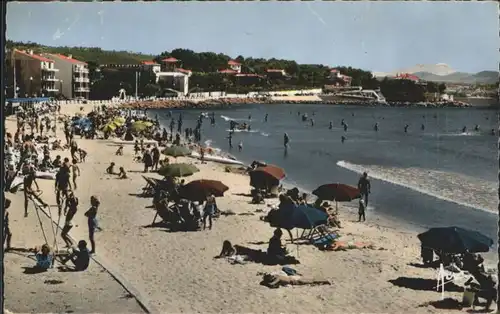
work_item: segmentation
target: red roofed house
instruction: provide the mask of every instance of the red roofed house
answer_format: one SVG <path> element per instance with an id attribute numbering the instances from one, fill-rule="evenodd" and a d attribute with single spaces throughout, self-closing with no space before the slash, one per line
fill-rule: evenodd
<path id="1" fill-rule="evenodd" d="M 241 64 L 234 60 L 230 60 L 228 63 L 229 68 L 237 73 L 241 73 Z"/>
<path id="2" fill-rule="evenodd" d="M 420 80 L 421 79 L 417 76 L 411 74 L 405 73 L 398 73 L 395 77 L 395 79 L 410 80 L 415 82 L 419 82 Z"/>
<path id="3" fill-rule="evenodd" d="M 61 94 L 70 99 L 80 98 L 89 99 L 90 87 L 89 71 L 87 63 L 73 58 L 73 55 L 68 55 L 45 53 L 43 56 L 53 61 L 59 70 L 57 74 L 60 92 Z"/>
<path id="4" fill-rule="evenodd" d="M 18 96 L 42 96 L 40 95 L 51 96 L 57 94 L 58 90 L 56 74 L 59 70 L 55 66 L 53 61 L 45 57 L 33 53 L 33 51 L 22 51 L 17 49 L 13 49 L 10 54 L 11 61 L 10 63 L 15 69 L 16 85 L 18 89 Z"/>
<path id="5" fill-rule="evenodd" d="M 162 64 L 161 69 L 162 72 L 172 72 L 177 67 L 177 63 L 181 61 L 177 59 L 172 57 L 167 57 L 161 60 Z"/>
<path id="6" fill-rule="evenodd" d="M 337 69 L 331 69 L 330 72 L 329 79 L 335 83 L 335 85 L 340 86 L 351 86 L 352 81 L 352 77 L 345 75 L 341 74 Z"/>
<path id="7" fill-rule="evenodd" d="M 161 71 L 161 65 L 157 63 L 154 61 L 142 61 L 141 64 L 141 69 L 144 71 L 151 71 L 155 73 L 157 73 Z"/>

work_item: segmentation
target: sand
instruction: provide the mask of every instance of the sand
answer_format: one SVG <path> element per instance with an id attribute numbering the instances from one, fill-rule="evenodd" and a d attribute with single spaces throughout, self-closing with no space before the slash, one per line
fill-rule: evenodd
<path id="1" fill-rule="evenodd" d="M 205 179 L 222 180 L 230 189 L 224 197 L 217 200 L 220 209 L 246 215 L 224 216 L 215 221 L 213 230 L 193 232 L 172 232 L 160 227 L 149 227 L 154 217 L 150 199 L 137 197 L 145 183 L 142 177 L 142 164 L 133 162 L 133 146 L 125 147 L 124 156 L 114 156 L 117 146 L 110 141 L 77 139 L 78 144 L 88 152 L 87 162 L 80 164 L 81 173 L 76 193 L 80 200 L 79 212 L 75 218 L 76 225 L 71 234 L 77 239 L 86 239 L 86 221 L 83 214 L 88 208 L 90 195 L 97 195 L 101 201 L 99 220 L 103 231 L 96 233 L 97 256 L 107 261 L 138 291 L 148 299 L 155 310 L 164 313 L 188 312 L 193 313 L 237 312 L 272 313 L 446 313 L 450 310 L 437 309 L 427 303 L 440 300 L 441 296 L 435 289 L 436 270 L 416 267 L 410 264 L 420 264 L 418 240 L 415 233 L 390 227 L 381 219 L 367 212 L 367 222 L 358 224 L 356 212 L 340 206 L 343 227 L 341 231 L 343 241 L 359 241 L 372 243 L 384 250 L 363 249 L 340 252 L 322 252 L 310 245 L 288 245 L 288 249 L 302 264 L 291 266 L 306 276 L 331 280 L 334 285 L 311 287 L 284 287 L 273 290 L 258 284 L 262 278 L 258 273 L 280 270 L 280 266 L 264 266 L 260 264 L 233 265 L 222 259 L 212 259 L 219 253 L 224 240 L 253 248 L 265 249 L 274 229 L 260 220 L 258 210 L 267 210 L 267 205 L 252 205 L 249 198 L 241 195 L 249 193 L 249 177 L 242 175 L 224 172 L 224 166 L 212 163 L 202 164 L 192 159 L 178 157 L 177 162 L 194 162 L 201 171 L 186 180 Z M 15 290 L 8 288 L 23 277 L 12 263 L 6 270 L 12 280 L 6 282 L 6 290 L 11 290 L 10 300 L 28 295 L 30 287 L 17 284 Z M 104 173 L 111 160 L 128 170 L 129 179 L 120 180 Z M 121 312 L 121 304 L 113 303 L 113 296 L 99 312 Z M 46 181 L 43 195 L 50 195 L 49 203 L 54 204 L 52 182 Z M 10 211 L 22 211 L 21 197 L 15 196 Z M 405 287 L 398 287 L 389 281 L 404 277 Z M 461 300 L 461 293 L 446 292 L 446 296 Z M 62 108 L 63 113 L 78 111 L 80 106 Z M 54 308 L 62 308 L 61 301 L 53 298 Z M 31 245 L 40 245 L 42 237 L 32 239 Z M 13 246 L 18 246 L 18 239 L 13 238 Z M 86 298 L 89 310 L 91 307 L 90 298 Z M 13 229 L 20 222 L 12 221 Z M 96 282 L 102 280 L 94 273 Z M 12 125 L 8 124 L 6 129 L 11 130 Z M 83 301 L 80 309 L 86 309 Z M 84 110 L 92 110 L 91 105 Z M 70 154 L 64 151 L 63 157 Z"/>

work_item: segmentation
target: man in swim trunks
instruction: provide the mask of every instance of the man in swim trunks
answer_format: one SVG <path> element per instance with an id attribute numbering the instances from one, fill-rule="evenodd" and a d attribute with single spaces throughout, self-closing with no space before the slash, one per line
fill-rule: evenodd
<path id="1" fill-rule="evenodd" d="M 59 210 L 59 215 L 61 215 L 62 204 L 61 203 L 61 197 L 64 196 L 66 200 L 68 197 L 68 193 L 71 189 L 70 176 L 70 170 L 68 167 L 64 166 L 59 169 L 59 170 L 56 175 L 55 184 L 56 195 L 56 199 Z"/>
<path id="2" fill-rule="evenodd" d="M 371 186 L 370 182 L 368 178 L 367 172 L 364 172 L 362 177 L 359 179 L 358 184 L 358 188 L 360 191 L 363 198 L 364 196 L 364 201 L 366 208 L 368 205 L 368 194 L 372 193 L 371 192 Z"/>

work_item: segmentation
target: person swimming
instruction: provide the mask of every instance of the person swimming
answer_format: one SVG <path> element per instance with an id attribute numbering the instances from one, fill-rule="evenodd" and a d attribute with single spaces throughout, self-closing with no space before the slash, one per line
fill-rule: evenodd
<path id="1" fill-rule="evenodd" d="M 344 131 L 347 132 L 348 128 L 348 124 L 346 123 L 344 123 L 343 127 L 344 125 Z"/>
<path id="2" fill-rule="evenodd" d="M 376 124 L 375 122 L 374 129 L 377 133 L 379 129 L 379 126 L 378 121 Z"/>
<path id="3" fill-rule="evenodd" d="M 331 120 L 329 123 L 329 128 L 330 130 L 333 129 L 333 123 Z"/>
<path id="4" fill-rule="evenodd" d="M 466 133 L 467 132 L 467 128 L 465 125 L 462 129 L 462 133 Z"/>
<path id="5" fill-rule="evenodd" d="M 268 115 L 266 112 L 264 120 L 266 122 L 268 122 Z"/>
<path id="6" fill-rule="evenodd" d="M 311 118 L 310 121 L 311 126 L 314 126 L 314 119 Z"/>
<path id="7" fill-rule="evenodd" d="M 404 132 L 407 133 L 408 131 L 409 126 L 407 123 L 404 128 Z"/>
<path id="8" fill-rule="evenodd" d="M 480 129 L 479 125 L 477 124 L 476 123 L 474 130 L 474 131 L 478 132 Z"/>
<path id="9" fill-rule="evenodd" d="M 341 121 L 341 125 L 344 126 L 345 125 L 345 121 L 343 118 Z"/>
<path id="10" fill-rule="evenodd" d="M 425 130 L 425 125 L 423 124 L 421 124 L 421 129 L 422 131 Z"/>
<path id="11" fill-rule="evenodd" d="M 346 139 L 346 137 L 345 136 L 341 136 L 341 142 L 344 143 Z"/>
<path id="12" fill-rule="evenodd" d="M 251 113 L 248 117 L 248 120 L 252 120 L 252 118 Z"/>

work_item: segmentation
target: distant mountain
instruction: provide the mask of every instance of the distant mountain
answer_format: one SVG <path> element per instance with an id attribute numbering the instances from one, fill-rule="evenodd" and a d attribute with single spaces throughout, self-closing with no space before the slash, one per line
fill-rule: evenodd
<path id="1" fill-rule="evenodd" d="M 412 74 L 418 76 L 422 80 L 438 82 L 453 83 L 476 84 L 495 84 L 499 79 L 499 73 L 495 71 L 482 71 L 475 74 L 466 73 L 462 72 L 456 72 L 446 75 L 437 75 L 433 73 L 425 72 L 417 72 Z"/>
<path id="2" fill-rule="evenodd" d="M 388 77 L 395 76 L 399 73 L 406 73 L 413 74 L 423 72 L 441 76 L 456 73 L 456 71 L 448 65 L 443 63 L 439 63 L 434 65 L 430 65 L 418 64 L 412 67 L 401 69 L 391 72 L 373 72 L 372 74 L 376 77 Z"/>
<path id="3" fill-rule="evenodd" d="M 391 72 L 371 72 L 374 76 L 379 78 L 388 77 L 393 77 L 400 73 L 407 73 L 416 75 L 422 80 L 439 82 L 452 83 L 477 84 L 493 84 L 498 82 L 499 73 L 495 71 L 482 71 L 475 74 L 460 72 L 458 72 L 445 63 L 439 63 L 434 65 L 430 65 L 418 64 L 412 67 L 401 69 Z"/>

